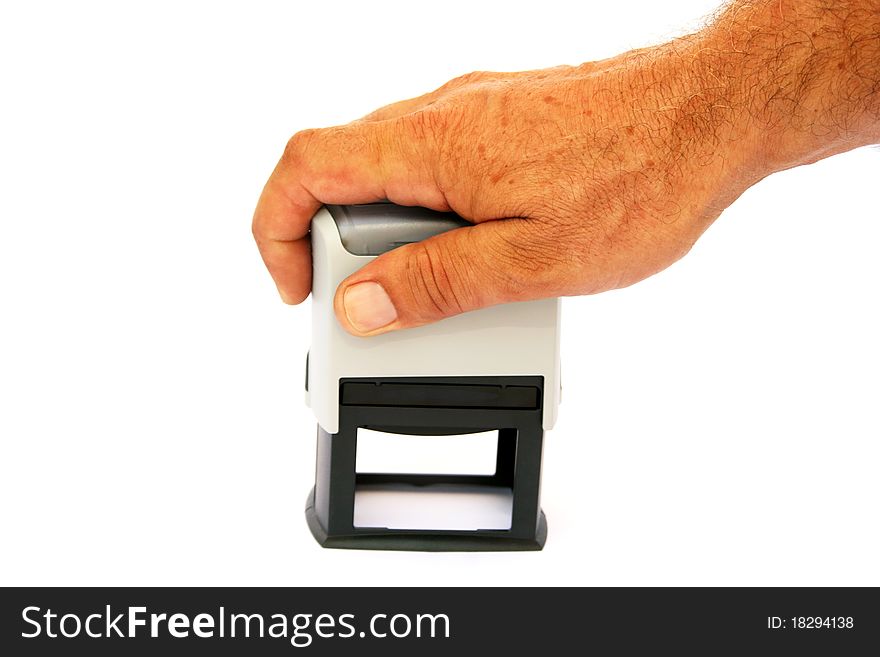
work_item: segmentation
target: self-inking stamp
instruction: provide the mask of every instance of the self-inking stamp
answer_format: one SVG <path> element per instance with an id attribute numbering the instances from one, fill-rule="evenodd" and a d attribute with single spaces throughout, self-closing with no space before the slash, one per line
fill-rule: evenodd
<path id="1" fill-rule="evenodd" d="M 540 505 L 540 480 L 544 431 L 552 428 L 556 418 L 560 392 L 559 329 L 559 299 L 550 299 L 506 304 L 468 312 L 428 325 L 365 338 L 352 336 L 341 327 L 334 314 L 333 301 L 338 284 L 377 256 L 398 246 L 469 225 L 456 215 L 384 203 L 325 207 L 313 219 L 311 229 L 313 268 L 312 338 L 306 368 L 306 399 L 318 422 L 316 480 L 306 507 L 308 526 L 323 547 L 446 551 L 539 550 L 544 546 L 548 527 Z M 436 530 L 355 526 L 355 498 L 357 490 L 399 484 L 417 487 L 509 489 L 512 494 L 510 526 L 502 529 Z M 412 436 L 448 436 L 497 430 L 497 452 L 494 475 L 357 473 L 356 462 L 359 428 Z"/>

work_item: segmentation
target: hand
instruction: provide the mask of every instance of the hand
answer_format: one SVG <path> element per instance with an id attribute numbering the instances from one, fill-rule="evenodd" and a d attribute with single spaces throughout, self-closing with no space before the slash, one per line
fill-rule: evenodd
<path id="1" fill-rule="evenodd" d="M 798 126 L 799 113 L 776 104 L 774 70 L 770 64 L 748 65 L 762 54 L 735 48 L 736 37 L 754 42 L 754 23 L 760 18 L 777 38 L 785 30 L 773 13 L 775 3 L 756 3 L 748 17 L 730 10 L 709 30 L 674 42 L 585 65 L 519 73 L 475 73 L 458 78 L 425 96 L 390 105 L 348 125 L 296 133 L 266 185 L 254 216 L 254 234 L 266 264 L 285 302 L 300 303 L 310 292 L 311 267 L 308 240 L 309 221 L 322 203 L 350 204 L 383 200 L 454 212 L 475 224 L 385 253 L 341 283 L 334 303 L 339 322 L 354 335 L 371 335 L 419 325 L 489 305 L 554 296 L 589 294 L 630 285 L 667 267 L 685 254 L 717 216 L 750 185 L 776 170 L 862 144 L 830 133 L 821 140 L 814 133 L 818 120 Z M 795 77 L 800 56 L 793 46 L 782 66 Z M 779 53 L 770 48 L 765 56 L 779 61 Z M 803 108 L 814 99 L 805 93 Z"/>

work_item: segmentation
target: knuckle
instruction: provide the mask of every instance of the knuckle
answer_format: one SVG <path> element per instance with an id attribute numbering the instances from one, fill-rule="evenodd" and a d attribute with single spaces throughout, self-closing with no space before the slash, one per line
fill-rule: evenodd
<path id="1" fill-rule="evenodd" d="M 456 78 L 459 82 L 460 85 L 472 84 L 481 82 L 491 78 L 493 74 L 487 71 L 472 71 Z"/>
<path id="2" fill-rule="evenodd" d="M 289 163 L 300 162 L 308 146 L 314 139 L 318 132 L 318 129 L 307 129 L 295 133 L 288 141 L 284 149 L 283 160 Z"/>
<path id="3" fill-rule="evenodd" d="M 472 71 L 456 77 L 451 81 L 452 85 L 457 87 L 462 86 L 476 82 L 481 78 L 481 72 L 477 71 Z"/>
<path id="4" fill-rule="evenodd" d="M 479 83 L 491 78 L 494 75 L 490 72 L 484 71 L 472 71 L 451 79 L 440 87 L 437 91 L 443 92 L 455 90 L 469 85 Z"/>
<path id="5" fill-rule="evenodd" d="M 456 89 L 467 84 L 472 81 L 474 75 L 473 71 L 453 78 L 440 87 L 440 90 L 449 90 Z"/>

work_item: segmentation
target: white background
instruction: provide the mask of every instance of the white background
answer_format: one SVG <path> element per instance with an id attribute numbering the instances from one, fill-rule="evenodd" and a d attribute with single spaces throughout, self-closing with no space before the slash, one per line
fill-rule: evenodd
<path id="1" fill-rule="evenodd" d="M 346 122 L 388 102 L 421 93 L 472 69 L 519 70 L 599 58 L 679 34 L 713 10 L 716 2 L 448 2 L 4 3 L 0 12 L 0 535 L 0 584 L 251 585 L 285 584 L 880 585 L 880 417 L 880 320 L 877 315 L 880 150 L 864 149 L 766 179 L 729 209 L 683 262 L 632 289 L 564 302 L 563 351 L 564 396 L 558 425 L 546 442 L 543 496 L 551 533 L 543 553 L 434 554 L 320 550 L 306 528 L 302 507 L 313 480 L 314 420 L 302 401 L 303 361 L 308 344 L 309 306 L 283 307 L 251 241 L 249 222 L 259 191 L 289 135 L 302 128 Z"/>

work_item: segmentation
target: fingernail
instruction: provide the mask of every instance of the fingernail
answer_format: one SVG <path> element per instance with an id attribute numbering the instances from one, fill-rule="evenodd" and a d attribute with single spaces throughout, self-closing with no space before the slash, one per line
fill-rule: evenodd
<path id="1" fill-rule="evenodd" d="M 383 327 L 391 323 L 397 319 L 397 312 L 390 298 L 382 286 L 375 282 L 362 282 L 354 285 L 345 290 L 343 297 L 343 306 L 347 319 L 356 330 L 363 333 L 367 333 Z"/>

